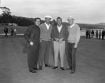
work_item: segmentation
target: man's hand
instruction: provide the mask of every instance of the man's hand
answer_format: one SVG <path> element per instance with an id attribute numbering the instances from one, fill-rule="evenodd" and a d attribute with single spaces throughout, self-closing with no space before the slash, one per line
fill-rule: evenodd
<path id="1" fill-rule="evenodd" d="M 60 41 L 58 42 L 63 43 L 61 42 L 65 39 L 62 38 L 58 40 Z"/>
<path id="2" fill-rule="evenodd" d="M 78 44 L 76 44 L 75 43 L 74 48 L 77 48 Z"/>
<path id="3" fill-rule="evenodd" d="M 63 38 L 62 38 L 58 41 L 63 41 L 65 39 Z"/>
<path id="4" fill-rule="evenodd" d="M 35 44 L 31 41 L 30 44 L 32 46 Z"/>
<path id="5" fill-rule="evenodd" d="M 59 42 L 59 39 L 57 38 L 54 39 L 58 42 Z"/>

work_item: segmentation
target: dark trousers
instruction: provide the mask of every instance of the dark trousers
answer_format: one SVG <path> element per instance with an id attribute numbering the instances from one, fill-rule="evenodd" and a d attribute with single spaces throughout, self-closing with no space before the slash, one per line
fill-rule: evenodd
<path id="1" fill-rule="evenodd" d="M 27 59 L 28 63 L 29 70 L 34 70 L 32 69 L 37 68 L 38 59 L 39 53 L 39 45 L 35 45 L 37 46 L 31 46 L 27 49 L 29 49 L 28 52 L 28 59 L 27 57 L 28 61 Z"/>
<path id="2" fill-rule="evenodd" d="M 99 39 L 101 39 L 101 35 L 99 35 Z"/>
<path id="3" fill-rule="evenodd" d="M 104 40 L 104 35 L 102 35 L 102 40 Z"/>
<path id="4" fill-rule="evenodd" d="M 8 37 L 8 33 L 5 33 L 5 37 Z"/>
<path id="5" fill-rule="evenodd" d="M 90 34 L 86 34 L 86 39 L 90 39 Z"/>
<path id="6" fill-rule="evenodd" d="M 74 43 L 67 43 L 67 56 L 68 64 L 71 70 L 72 68 L 72 71 L 75 71 L 76 67 L 76 50 L 78 49 L 74 48 Z"/>
<path id="7" fill-rule="evenodd" d="M 44 41 L 44 40 L 40 43 L 40 47 L 39 60 L 39 66 L 43 66 L 43 63 L 47 65 L 49 65 L 49 58 L 51 45 L 51 41 Z"/>

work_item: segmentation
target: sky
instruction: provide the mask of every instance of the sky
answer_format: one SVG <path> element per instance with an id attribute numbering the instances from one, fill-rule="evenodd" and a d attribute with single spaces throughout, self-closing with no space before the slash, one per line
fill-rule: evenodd
<path id="1" fill-rule="evenodd" d="M 10 8 L 12 13 L 12 15 L 28 17 L 41 17 L 42 19 L 47 15 L 51 15 L 54 19 L 59 16 L 63 18 L 63 21 L 66 21 L 67 17 L 71 16 L 76 19 L 75 20 L 75 21 L 81 23 L 102 23 L 104 22 L 105 24 L 105 0 L 1 0 L 1 6 L 5 6 Z"/>

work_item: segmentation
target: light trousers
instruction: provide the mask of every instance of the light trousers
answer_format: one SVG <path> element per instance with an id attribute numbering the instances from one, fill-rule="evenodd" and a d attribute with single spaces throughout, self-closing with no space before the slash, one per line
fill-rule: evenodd
<path id="1" fill-rule="evenodd" d="M 58 66 L 58 57 L 60 54 L 60 63 L 61 67 L 64 67 L 64 61 L 65 49 L 65 41 L 60 42 L 54 41 L 53 46 L 54 44 L 54 57 L 55 65 L 53 66 Z"/>

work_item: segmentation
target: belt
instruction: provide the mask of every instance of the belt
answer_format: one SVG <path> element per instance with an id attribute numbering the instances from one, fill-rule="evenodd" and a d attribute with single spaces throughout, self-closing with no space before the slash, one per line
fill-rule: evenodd
<path id="1" fill-rule="evenodd" d="M 53 40 L 57 42 L 62 42 L 66 40 L 59 41 Z"/>
<path id="2" fill-rule="evenodd" d="M 43 41 L 52 41 L 50 40 L 40 40 Z"/>

